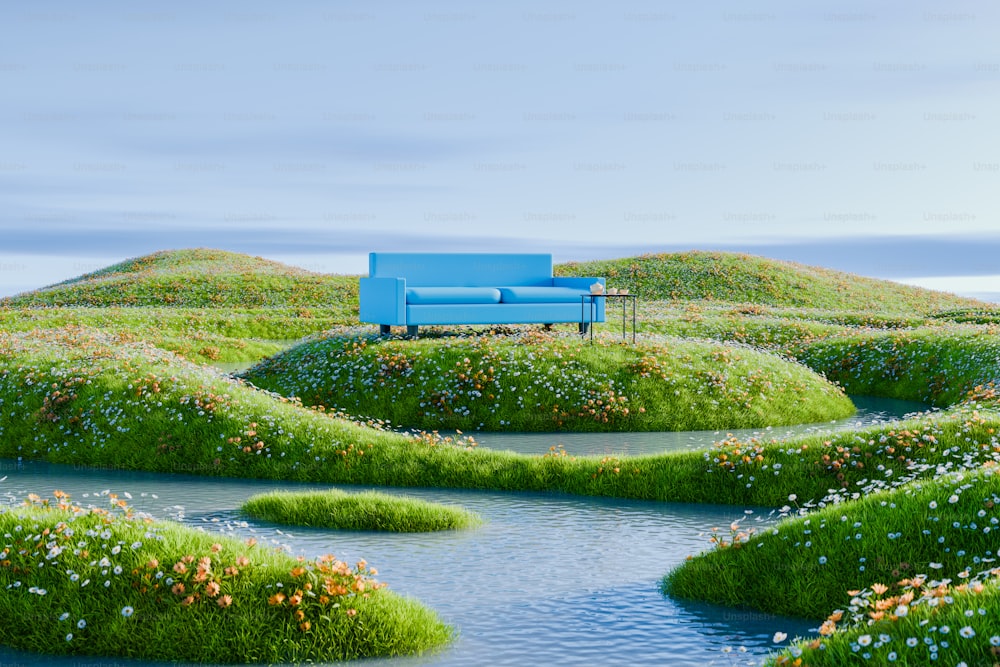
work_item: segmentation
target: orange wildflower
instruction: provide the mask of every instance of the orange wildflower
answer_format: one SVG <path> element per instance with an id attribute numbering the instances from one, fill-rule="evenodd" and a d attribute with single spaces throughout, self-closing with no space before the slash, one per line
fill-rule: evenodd
<path id="1" fill-rule="evenodd" d="M 279 592 L 272 596 L 268 599 L 269 605 L 276 606 L 282 604 L 286 598 L 284 594 Z"/>
<path id="2" fill-rule="evenodd" d="M 217 601 L 217 605 L 221 608 L 226 608 L 231 606 L 233 601 L 232 597 L 229 595 L 222 595 Z"/>

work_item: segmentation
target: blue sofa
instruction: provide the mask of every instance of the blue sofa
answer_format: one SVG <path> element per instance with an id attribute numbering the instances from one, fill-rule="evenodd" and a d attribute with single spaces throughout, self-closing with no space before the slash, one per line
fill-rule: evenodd
<path id="1" fill-rule="evenodd" d="M 593 312 L 588 314 L 581 304 L 581 295 L 590 293 L 590 285 L 596 282 L 604 284 L 604 278 L 552 277 L 552 254 L 430 253 L 386 253 L 372 252 L 369 256 L 369 276 L 360 279 L 360 318 L 362 322 L 379 324 L 381 334 L 388 334 L 391 326 L 406 326 L 408 335 L 416 335 L 419 326 L 459 324 L 481 325 L 527 323 L 577 323 L 581 333 L 586 333 L 590 322 L 604 322 L 604 299 L 587 300 L 586 305 Z"/>

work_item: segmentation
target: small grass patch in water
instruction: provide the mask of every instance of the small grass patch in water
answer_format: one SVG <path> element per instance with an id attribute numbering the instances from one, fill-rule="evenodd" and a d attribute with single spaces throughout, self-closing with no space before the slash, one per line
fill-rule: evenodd
<path id="1" fill-rule="evenodd" d="M 254 518 L 284 524 L 359 531 L 424 532 L 461 529 L 478 526 L 483 522 L 478 515 L 462 508 L 372 491 L 352 493 L 331 489 L 326 491 L 274 492 L 256 495 L 248 499 L 241 508 L 244 513 Z"/>
<path id="2" fill-rule="evenodd" d="M 0 553 L 0 642 L 18 649 L 50 654 L 89 655 L 175 661 L 226 663 L 316 662 L 419 653 L 442 646 L 452 638 L 452 630 L 431 611 L 412 600 L 395 595 L 371 578 L 378 573 L 362 561 L 352 566 L 328 555 L 312 561 L 228 537 L 201 532 L 171 522 L 158 522 L 131 513 L 123 501 L 109 494 L 110 507 L 85 509 L 70 503 L 63 493 L 52 503 L 31 497 L 34 507 L 0 510 L 0 533 L 6 535 Z"/>

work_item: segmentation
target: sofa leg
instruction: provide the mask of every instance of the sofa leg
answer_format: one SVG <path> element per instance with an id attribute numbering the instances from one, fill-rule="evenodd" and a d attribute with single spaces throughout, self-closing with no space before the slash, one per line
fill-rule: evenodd
<path id="1" fill-rule="evenodd" d="M 552 331 L 553 325 L 552 323 L 545 323 L 543 326 L 543 330 L 547 332 Z"/>
<path id="2" fill-rule="evenodd" d="M 390 335 L 391 331 L 390 325 L 380 324 L 379 327 L 379 335 L 384 336 Z"/>
<path id="3" fill-rule="evenodd" d="M 587 335 L 589 331 L 590 327 L 590 323 L 586 322 L 580 322 L 579 325 L 579 332 L 581 336 Z"/>
<path id="4" fill-rule="evenodd" d="M 418 325 L 407 325 L 407 336 L 412 337 L 416 337 L 418 330 Z"/>

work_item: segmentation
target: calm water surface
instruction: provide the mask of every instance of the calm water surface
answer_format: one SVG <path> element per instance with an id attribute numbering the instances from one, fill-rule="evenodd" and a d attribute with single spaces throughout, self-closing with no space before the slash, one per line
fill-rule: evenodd
<path id="1" fill-rule="evenodd" d="M 350 562 L 365 557 L 394 592 L 412 596 L 438 611 L 460 633 L 454 644 L 434 655 L 353 663 L 388 667 L 482 665 L 729 665 L 757 661 L 773 649 L 772 633 L 807 634 L 813 623 L 709 605 L 668 600 L 657 591 L 660 578 L 687 557 L 708 547 L 706 531 L 749 514 L 747 524 L 771 522 L 767 509 L 570 497 L 562 495 L 408 489 L 388 491 L 466 507 L 484 516 L 485 526 L 469 531 L 405 535 L 280 528 L 263 522 L 243 520 L 237 509 L 251 495 L 268 490 L 327 486 L 102 470 L 0 459 L 0 494 L 15 503 L 30 491 L 44 496 L 59 488 L 83 504 L 106 489 L 132 493 L 134 506 L 159 518 L 173 518 L 193 526 L 287 544 L 295 553 L 313 557 L 330 552 Z M 726 434 L 602 434 L 603 442 L 589 436 L 560 434 L 557 439 L 572 453 L 587 453 L 587 448 L 624 447 L 613 451 L 632 453 L 704 446 Z M 156 664 L 105 658 L 56 658 L 0 649 L 0 664 L 90 666 Z M 537 444 L 547 451 L 555 436 L 509 434 L 501 438 L 481 436 L 482 445 L 530 451 Z M 862 421 L 883 420 L 914 410 L 920 404 L 885 404 L 865 411 Z"/>
<path id="2" fill-rule="evenodd" d="M 544 454 L 553 446 L 563 446 L 567 453 L 575 455 L 605 454 L 634 455 L 656 454 L 665 452 L 704 449 L 731 435 L 744 439 L 756 437 L 766 440 L 784 438 L 813 433 L 863 427 L 903 417 L 908 414 L 928 410 L 928 405 L 919 402 L 861 396 L 850 396 L 858 410 L 856 414 L 848 418 L 829 422 L 757 429 L 737 429 L 712 431 L 601 433 L 495 433 L 475 432 L 471 434 L 480 446 L 492 449 L 507 449 L 523 453 Z"/>

